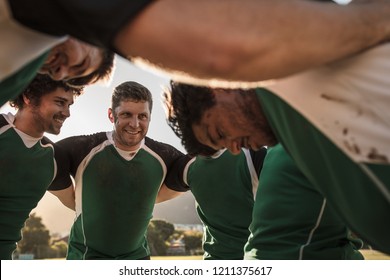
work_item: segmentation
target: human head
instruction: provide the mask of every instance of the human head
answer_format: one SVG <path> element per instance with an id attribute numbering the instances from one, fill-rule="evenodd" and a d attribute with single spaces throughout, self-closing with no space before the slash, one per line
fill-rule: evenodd
<path id="1" fill-rule="evenodd" d="M 277 141 L 263 113 L 254 89 L 232 89 L 214 88 L 197 86 L 180 83 L 171 82 L 171 89 L 165 92 L 165 102 L 168 112 L 168 123 L 173 130 L 181 139 L 182 143 L 187 151 L 199 149 L 198 142 L 215 150 L 226 148 L 236 155 L 240 152 L 242 147 L 248 148 L 256 150 L 266 145 L 274 145 Z"/>
<path id="2" fill-rule="evenodd" d="M 69 108 L 73 103 L 73 97 L 83 93 L 83 87 L 71 87 L 62 81 L 55 81 L 46 75 L 38 74 L 25 90 L 18 96 L 9 102 L 11 106 L 16 108 L 18 110 L 17 114 L 16 121 L 24 125 L 27 134 L 38 137 L 42 136 L 44 132 L 55 134 L 59 134 L 61 128 L 63 123 L 70 115 Z"/>
<path id="3" fill-rule="evenodd" d="M 171 84 L 171 92 L 168 88 L 164 93 L 165 105 L 167 116 L 167 122 L 175 134 L 181 139 L 181 143 L 189 155 L 194 156 L 199 155 L 210 156 L 216 153 L 216 150 L 212 149 L 212 148 L 202 144 L 196 139 L 192 129 L 192 123 L 198 123 L 204 111 L 214 106 L 215 102 L 214 96 L 210 94 L 185 94 L 195 89 L 189 85 L 176 83 L 172 81 Z M 198 88 L 202 91 L 208 92 L 210 88 Z"/>
<path id="4" fill-rule="evenodd" d="M 110 120 L 114 125 L 115 129 L 114 134 L 114 141 L 118 148 L 128 151 L 132 151 L 137 149 L 147 133 L 151 117 L 152 106 L 153 106 L 152 96 L 149 90 L 137 82 L 129 81 L 121 84 L 115 88 L 112 97 L 111 108 L 109 108 L 108 115 Z"/>
<path id="5" fill-rule="evenodd" d="M 114 56 L 113 52 L 90 45 L 74 38 L 69 38 L 64 42 L 53 47 L 50 51 L 47 59 L 39 71 L 39 73 L 48 75 L 55 80 L 64 80 L 72 86 L 82 86 L 94 83 L 100 80 L 104 80 L 109 78 L 113 68 Z"/>

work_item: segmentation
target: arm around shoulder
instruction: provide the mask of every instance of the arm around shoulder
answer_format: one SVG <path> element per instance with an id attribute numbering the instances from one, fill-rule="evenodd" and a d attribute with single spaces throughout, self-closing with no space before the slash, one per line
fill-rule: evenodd
<path id="1" fill-rule="evenodd" d="M 125 25 L 115 37 L 114 45 L 123 55 L 131 59 L 139 58 L 153 65 L 160 65 L 164 70 L 188 77 L 190 76 L 205 79 L 219 79 L 235 81 L 258 81 L 282 77 L 346 57 L 390 39 L 390 2 L 382 0 L 355 1 L 345 6 L 335 4 L 331 2 L 291 0 L 270 1 L 262 0 L 208 0 L 190 1 L 160 0 L 151 4 L 132 21 Z"/>

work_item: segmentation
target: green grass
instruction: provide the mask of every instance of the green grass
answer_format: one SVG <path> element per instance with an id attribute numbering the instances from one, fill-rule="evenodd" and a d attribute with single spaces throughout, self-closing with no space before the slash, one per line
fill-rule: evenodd
<path id="1" fill-rule="evenodd" d="M 361 251 L 364 256 L 366 260 L 390 260 L 390 256 L 374 250 L 361 250 Z M 151 259 L 154 260 L 202 260 L 202 256 L 200 255 L 196 255 L 198 256 L 152 256 Z M 61 259 L 57 259 L 60 260 L 64 260 L 63 258 Z M 52 260 L 56 260 L 54 259 L 49 259 Z"/>
<path id="2" fill-rule="evenodd" d="M 195 256 L 152 256 L 151 259 L 154 260 L 202 260 L 202 255 L 199 255 Z"/>

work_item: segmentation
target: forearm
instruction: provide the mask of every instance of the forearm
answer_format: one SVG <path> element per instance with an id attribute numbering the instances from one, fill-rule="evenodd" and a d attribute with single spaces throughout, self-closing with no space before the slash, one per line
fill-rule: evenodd
<path id="1" fill-rule="evenodd" d="M 163 184 L 160 189 L 157 197 L 155 203 L 160 203 L 174 198 L 182 194 L 184 194 L 184 192 L 180 192 L 170 189 L 164 184 Z"/>
<path id="2" fill-rule="evenodd" d="M 75 187 L 71 186 L 67 188 L 62 190 L 50 191 L 49 192 L 56 196 L 62 203 L 65 206 L 72 210 L 75 210 L 75 195 L 74 188 Z"/>
<path id="3" fill-rule="evenodd" d="M 191 1 L 159 0 L 143 11 L 138 17 L 119 32 L 114 43 L 117 49 L 125 56 L 143 58 L 167 71 L 176 70 L 201 78 L 214 78 L 228 80 L 257 81 L 281 77 L 351 55 L 389 39 L 390 27 L 390 1 L 383 0 L 371 1 L 359 1 L 346 6 L 340 6 L 333 3 L 295 0 L 276 1 L 246 0 L 226 0 L 222 2 L 217 0 L 209 0 Z"/>

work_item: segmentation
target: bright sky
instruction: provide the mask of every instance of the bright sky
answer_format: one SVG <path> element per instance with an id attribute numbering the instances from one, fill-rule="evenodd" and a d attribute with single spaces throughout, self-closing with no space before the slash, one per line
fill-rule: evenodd
<path id="1" fill-rule="evenodd" d="M 163 108 L 161 95 L 163 88 L 169 84 L 169 78 L 146 71 L 134 66 L 130 63 L 120 57 L 116 57 L 116 66 L 113 78 L 109 85 L 94 85 L 85 88 L 84 94 L 77 98 L 71 108 L 71 117 L 66 120 L 59 135 L 46 134 L 53 142 L 70 136 L 84 134 L 90 134 L 102 131 L 107 131 L 112 130 L 112 125 L 107 116 L 108 107 L 110 106 L 111 94 L 114 88 L 121 83 L 127 81 L 132 80 L 144 85 L 151 91 L 154 101 L 151 124 L 147 135 L 152 139 L 170 144 L 184 152 L 179 140 L 170 129 L 165 120 L 165 112 Z M 57 232 L 64 233 L 69 231 L 74 218 L 74 212 L 62 206 L 58 200 L 51 194 L 47 193 L 34 211 L 43 218 L 44 223 L 52 233 Z M 6 105 L 0 108 L 0 113 L 15 112 L 12 107 Z"/>

